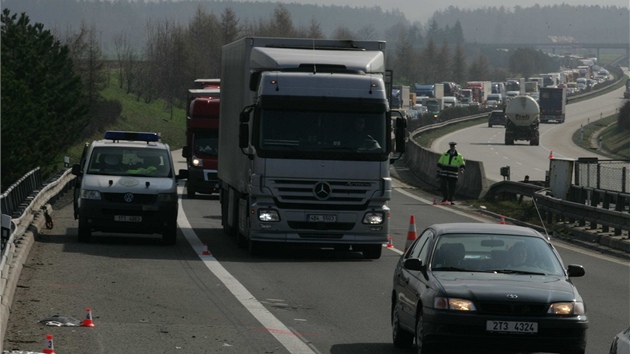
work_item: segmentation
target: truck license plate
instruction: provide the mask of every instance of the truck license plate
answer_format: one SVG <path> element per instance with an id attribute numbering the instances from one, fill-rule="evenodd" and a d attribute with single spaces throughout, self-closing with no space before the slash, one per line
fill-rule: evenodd
<path id="1" fill-rule="evenodd" d="M 332 214 L 308 214 L 307 217 L 308 222 L 336 222 L 336 215 Z"/>
<path id="2" fill-rule="evenodd" d="M 537 333 L 537 322 L 528 322 L 506 321 L 487 321 L 486 326 L 486 331 L 493 332 L 500 332 L 523 333 Z"/>
<path id="3" fill-rule="evenodd" d="M 114 218 L 115 221 L 124 222 L 142 222 L 142 216 L 138 216 L 120 215 L 115 215 Z"/>

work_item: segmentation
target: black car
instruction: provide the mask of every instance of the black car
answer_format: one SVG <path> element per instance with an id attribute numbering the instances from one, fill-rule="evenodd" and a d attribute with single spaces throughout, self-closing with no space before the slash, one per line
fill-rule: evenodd
<path id="1" fill-rule="evenodd" d="M 498 224 L 470 223 L 433 224 L 421 233 L 400 259 L 394 272 L 391 302 L 391 318 L 394 344 L 398 347 L 411 347 L 415 339 L 418 354 L 430 353 L 443 349 L 458 349 L 470 354 L 473 350 L 483 353 L 553 352 L 560 353 L 585 353 L 588 322 L 583 301 L 570 278 L 585 275 L 583 266 L 570 265 L 565 269 L 558 253 L 548 238 L 537 231 L 526 227 Z"/>
<path id="2" fill-rule="evenodd" d="M 504 111 L 502 110 L 494 110 L 489 113 L 488 118 L 488 127 L 493 127 L 493 125 L 497 125 L 506 126 L 507 122 L 507 118 Z"/>

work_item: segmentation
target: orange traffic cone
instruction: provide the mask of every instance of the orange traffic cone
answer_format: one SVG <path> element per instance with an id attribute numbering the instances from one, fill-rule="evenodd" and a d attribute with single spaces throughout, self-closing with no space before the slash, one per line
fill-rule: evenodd
<path id="1" fill-rule="evenodd" d="M 549 159 L 553 159 L 554 158 L 553 151 L 551 150 L 549 155 Z"/>
<path id="2" fill-rule="evenodd" d="M 43 351 L 43 353 L 50 354 L 55 354 L 54 349 L 53 336 L 49 334 L 47 335 L 46 336 L 45 345 Z"/>
<path id="3" fill-rule="evenodd" d="M 388 241 L 387 248 L 394 248 L 392 241 L 392 237 L 390 236 L 389 235 Z"/>
<path id="4" fill-rule="evenodd" d="M 200 254 L 205 255 L 210 255 L 210 252 L 208 251 L 208 247 L 206 243 L 204 243 L 203 246 L 203 252 Z"/>
<path id="5" fill-rule="evenodd" d="M 92 313 L 90 308 L 86 308 L 86 316 L 81 325 L 83 327 L 93 327 L 95 326 L 92 320 Z"/>
<path id="6" fill-rule="evenodd" d="M 506 224 L 505 220 L 505 216 L 502 215 L 499 224 Z"/>
<path id="7" fill-rule="evenodd" d="M 411 215 L 410 220 L 410 224 L 409 228 L 405 247 L 405 251 L 407 251 L 411 246 L 416 239 L 417 235 L 415 223 L 415 219 L 414 215 Z"/>

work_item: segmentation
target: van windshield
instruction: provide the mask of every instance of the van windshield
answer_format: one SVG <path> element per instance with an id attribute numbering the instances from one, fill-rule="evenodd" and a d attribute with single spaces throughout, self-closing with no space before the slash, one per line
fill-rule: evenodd
<path id="1" fill-rule="evenodd" d="M 172 177 L 173 175 L 170 161 L 167 150 L 127 147 L 95 147 L 90 157 L 86 174 L 97 175 L 129 176 L 162 177 Z"/>

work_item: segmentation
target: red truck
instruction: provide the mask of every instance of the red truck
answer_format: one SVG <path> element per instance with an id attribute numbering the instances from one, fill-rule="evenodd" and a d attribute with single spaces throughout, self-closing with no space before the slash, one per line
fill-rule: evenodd
<path id="1" fill-rule="evenodd" d="M 182 151 L 182 156 L 186 158 L 188 171 L 187 194 L 188 198 L 194 198 L 197 193 L 210 194 L 219 192 L 219 183 L 217 170 L 218 164 L 218 143 L 220 100 L 220 79 L 199 79 L 194 81 L 199 88 L 189 89 L 187 110 L 186 129 L 186 144 Z"/>
<path id="2" fill-rule="evenodd" d="M 491 81 L 469 81 L 464 89 L 468 89 L 472 90 L 472 101 L 480 104 L 484 104 L 487 98 L 487 95 L 491 93 Z"/>

